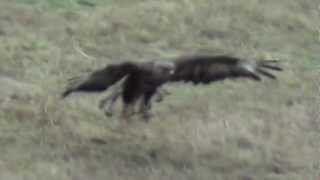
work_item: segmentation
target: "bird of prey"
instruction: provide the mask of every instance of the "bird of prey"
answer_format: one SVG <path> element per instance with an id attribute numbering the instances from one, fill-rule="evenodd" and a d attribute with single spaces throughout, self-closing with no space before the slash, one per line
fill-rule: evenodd
<path id="1" fill-rule="evenodd" d="M 66 97 L 72 93 L 80 91 L 89 92 L 104 91 L 121 80 L 121 86 L 107 99 L 102 101 L 100 105 L 105 104 L 108 99 L 113 99 L 110 101 L 115 101 L 118 97 L 122 97 L 124 107 L 122 114 L 125 120 L 133 114 L 133 108 L 137 101 L 141 99 L 140 112 L 147 121 L 150 117 L 148 111 L 151 107 L 150 100 L 156 93 L 161 94 L 161 85 L 171 82 L 190 82 L 195 85 L 200 84 L 208 84 L 226 79 L 243 78 L 247 78 L 256 81 L 261 81 L 263 76 L 276 80 L 276 76 L 269 71 L 282 71 L 282 68 L 278 66 L 278 60 L 269 60 L 251 61 L 235 57 L 223 55 L 216 56 L 212 55 L 189 55 L 187 56 L 182 56 L 168 60 L 162 60 L 150 62 L 138 63 L 129 61 L 118 64 L 112 64 L 105 67 L 94 72 L 84 81 L 76 85 L 70 86 L 63 92 L 62 97 Z"/>

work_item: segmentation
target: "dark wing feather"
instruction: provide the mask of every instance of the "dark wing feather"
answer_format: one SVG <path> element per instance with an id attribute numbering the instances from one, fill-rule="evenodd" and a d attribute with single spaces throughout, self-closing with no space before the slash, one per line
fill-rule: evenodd
<path id="1" fill-rule="evenodd" d="M 172 76 L 170 80 L 173 81 L 179 81 L 192 82 L 196 84 L 201 83 L 208 83 L 221 80 L 228 78 L 240 78 L 238 77 L 248 78 L 259 81 L 261 80 L 261 75 L 274 79 L 277 78 L 267 70 L 272 70 L 281 71 L 282 69 L 276 65 L 277 61 L 271 60 L 270 61 L 252 62 L 246 61 L 238 58 L 227 56 L 205 56 L 191 56 L 178 58 L 175 64 L 175 72 Z"/>
<path id="2" fill-rule="evenodd" d="M 82 91 L 87 92 L 100 92 L 106 90 L 115 83 L 120 80 L 132 71 L 136 66 L 135 64 L 127 62 L 124 63 L 115 65 L 109 65 L 102 69 L 100 69 L 94 72 L 87 78 L 83 81 L 75 84 L 71 83 L 62 94 L 63 99 L 64 98 L 74 92 L 78 92 Z"/>

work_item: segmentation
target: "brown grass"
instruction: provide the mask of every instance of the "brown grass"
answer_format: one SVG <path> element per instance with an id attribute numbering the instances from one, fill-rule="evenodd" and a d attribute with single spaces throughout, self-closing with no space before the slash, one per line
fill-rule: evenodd
<path id="1" fill-rule="evenodd" d="M 56 4 L 51 1 L 34 1 L 30 4 L 13 1 L 4 1 L 0 3 L 0 110 L 0 179 L 44 179 L 48 180 L 127 179 L 231 179 L 242 180 L 265 179 L 286 179 L 295 180 L 320 178 L 320 139 L 319 42 L 319 3 L 315 0 L 268 0 L 241 0 L 215 1 L 205 0 L 193 1 L 189 0 L 133 1 L 96 1 L 97 7 L 83 7 L 74 1 Z M 146 124 L 136 118 L 126 130 L 118 128 L 119 117 L 106 118 L 98 108 L 97 102 L 105 95 L 75 95 L 66 100 L 59 99 L 59 95 L 62 91 L 68 78 L 89 72 L 96 68 L 109 63 L 128 59 L 138 61 L 171 57 L 192 52 L 207 52 L 219 54 L 227 54 L 254 59 L 259 58 L 279 58 L 286 71 L 278 74 L 279 81 L 267 80 L 261 83 L 250 82 L 245 80 L 227 81 L 207 86 L 194 87 L 189 84 L 173 84 L 168 86 L 172 94 L 161 103 L 154 106 L 155 117 L 151 123 Z"/>

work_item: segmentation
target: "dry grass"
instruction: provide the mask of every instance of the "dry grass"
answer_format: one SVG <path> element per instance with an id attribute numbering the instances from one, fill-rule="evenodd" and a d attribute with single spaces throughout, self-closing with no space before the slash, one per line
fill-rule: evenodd
<path id="1" fill-rule="evenodd" d="M 74 1 L 31 0 L 23 2 L 5 0 L 0 3 L 0 82 L 1 86 L 0 93 L 0 179 L 44 179 L 48 180 L 127 179 L 231 179 L 242 180 L 265 179 L 286 179 L 290 180 L 315 179 L 320 176 L 320 123 L 319 112 L 320 106 L 319 73 L 320 13 L 318 0 L 268 0 L 238 0 L 218 1 L 208 0 L 114 1 L 93 1 L 98 4 L 94 7 L 81 6 Z M 167 87 L 174 93 L 154 108 L 156 116 L 151 123 L 145 124 L 138 119 L 126 129 L 118 129 L 118 117 L 107 118 L 97 109 L 97 101 L 104 95 L 75 95 L 64 101 L 59 99 L 59 94 L 63 89 L 67 78 L 85 73 L 108 63 L 129 59 L 139 61 L 169 57 L 192 52 L 207 52 L 253 58 L 279 58 L 286 70 L 279 74 L 279 81 L 271 81 L 267 80 L 260 84 L 243 80 L 233 82 L 227 81 L 209 86 L 194 86 L 175 84 Z M 100 143 L 91 139 L 104 140 Z"/>

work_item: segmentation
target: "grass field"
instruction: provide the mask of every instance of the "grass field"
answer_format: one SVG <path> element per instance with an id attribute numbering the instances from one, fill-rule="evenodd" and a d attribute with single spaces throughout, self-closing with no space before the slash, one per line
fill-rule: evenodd
<path id="1" fill-rule="evenodd" d="M 187 0 L 85 0 L 1 0 L 0 5 L 0 145 L 0 179 L 7 180 L 125 180 L 187 180 L 303 180 L 315 180 L 320 178 L 320 5 L 318 0 Z M 85 74 L 109 63 L 126 60 L 142 61 L 169 57 L 198 52 L 217 54 L 227 54 L 250 59 L 270 58 L 280 59 L 285 72 L 278 73 L 278 81 L 266 80 L 261 83 L 251 82 L 246 80 L 226 81 L 208 86 L 193 86 L 189 84 L 171 84 L 166 87 L 173 93 L 161 103 L 154 106 L 155 119 L 146 124 L 136 118 L 127 129 L 118 129 L 119 116 L 108 118 L 98 109 L 98 101 L 108 94 L 76 94 L 65 100 L 59 98 L 68 78 Z M 121 106 L 116 109 L 119 114 Z"/>

